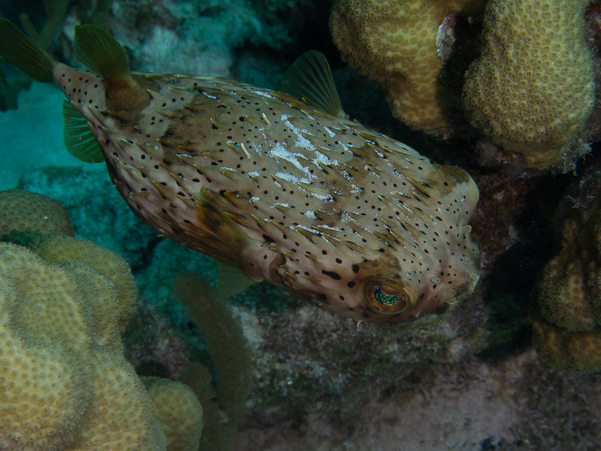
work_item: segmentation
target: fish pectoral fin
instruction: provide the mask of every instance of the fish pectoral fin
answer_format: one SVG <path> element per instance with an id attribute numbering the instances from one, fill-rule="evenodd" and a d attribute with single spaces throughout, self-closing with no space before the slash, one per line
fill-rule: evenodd
<path id="1" fill-rule="evenodd" d="M 75 25 L 74 49 L 76 58 L 93 72 L 97 75 L 101 76 L 105 82 L 109 85 L 126 80 L 131 80 L 131 74 L 125 51 L 118 41 L 107 32 L 101 28 L 91 25 Z"/>
<path id="2" fill-rule="evenodd" d="M 0 19 L 0 57 L 9 64 L 14 66 L 37 81 L 44 82 L 49 82 L 53 81 L 52 71 L 57 62 L 44 51 L 40 48 L 11 22 L 6 19 Z"/>
<path id="3" fill-rule="evenodd" d="M 197 206 L 197 216 L 199 231 L 202 235 L 203 252 L 217 260 L 220 268 L 218 279 L 220 280 L 219 288 L 225 296 L 233 296 L 257 281 L 244 272 L 244 256 L 253 246 L 253 242 L 244 232 L 241 227 L 220 208 L 216 204 L 213 191 L 203 187 Z"/>
<path id="4" fill-rule="evenodd" d="M 63 100 L 63 107 L 64 126 L 63 135 L 63 141 L 68 152 L 73 156 L 81 161 L 88 163 L 97 163 L 104 162 L 104 156 L 98 143 L 88 125 L 88 122 L 82 114 L 73 107 L 69 101 Z"/>
<path id="5" fill-rule="evenodd" d="M 241 269 L 235 266 L 222 262 L 218 262 L 217 266 L 218 270 L 217 281 L 218 279 L 218 287 L 221 294 L 227 297 L 230 297 L 240 293 L 255 283 L 256 281 L 251 278 Z"/>
<path id="6" fill-rule="evenodd" d="M 348 118 L 342 107 L 340 99 L 335 86 L 329 64 L 325 56 L 321 52 L 315 51 L 308 51 L 299 57 L 290 67 L 284 75 L 282 83 L 282 91 L 291 94 L 324 111 L 331 115 L 343 118 Z"/>
<path id="7" fill-rule="evenodd" d="M 198 203 L 197 218 L 205 236 L 204 245 L 207 253 L 218 261 L 218 280 L 220 293 L 228 297 L 238 294 L 256 282 L 242 268 L 244 267 L 243 256 L 252 245 L 250 238 L 244 233 L 240 226 L 215 204 L 214 195 L 208 188 L 202 188 Z"/>

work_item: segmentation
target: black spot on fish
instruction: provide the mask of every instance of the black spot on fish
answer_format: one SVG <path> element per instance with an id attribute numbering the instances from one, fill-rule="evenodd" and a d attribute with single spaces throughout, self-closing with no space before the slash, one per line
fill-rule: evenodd
<path id="1" fill-rule="evenodd" d="M 322 270 L 322 274 L 326 275 L 330 277 L 335 280 L 340 280 L 341 278 L 341 276 L 337 273 L 332 271 L 328 271 Z"/>

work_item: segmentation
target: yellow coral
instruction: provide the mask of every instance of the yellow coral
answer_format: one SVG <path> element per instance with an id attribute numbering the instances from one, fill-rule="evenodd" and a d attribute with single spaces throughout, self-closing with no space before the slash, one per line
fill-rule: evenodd
<path id="1" fill-rule="evenodd" d="M 537 289 L 537 295 L 542 314 L 550 322 L 571 331 L 593 331 L 601 327 L 601 253 L 601 230 L 598 225 L 601 221 L 601 197 L 598 197 L 589 208 L 576 214 L 565 222 L 562 233 L 562 243 L 560 252 L 544 268 Z"/>
<path id="2" fill-rule="evenodd" d="M 118 320 L 120 333 L 124 333 L 126 327 L 136 299 L 136 288 L 130 268 L 124 259 L 116 254 L 90 241 L 62 235 L 52 235 L 41 237 L 31 245 L 31 249 L 46 260 L 51 262 L 66 261 L 83 264 L 93 267 L 111 280 L 117 292 L 119 300 L 113 307 L 119 311 Z"/>
<path id="3" fill-rule="evenodd" d="M 584 373 L 599 371 L 601 367 L 601 335 L 597 332 L 573 332 L 559 327 L 549 322 L 539 315 L 534 314 L 533 319 L 533 342 L 541 359 L 545 362 L 558 368 Z"/>
<path id="4" fill-rule="evenodd" d="M 563 228 L 561 250 L 544 268 L 535 292 L 536 309 L 533 315 L 534 329 L 534 342 L 539 353 L 543 359 L 556 366 L 581 371 L 601 370 L 601 195 L 586 210 L 578 212 L 566 221 Z"/>
<path id="5" fill-rule="evenodd" d="M 587 150 L 578 137 L 592 111 L 595 100 L 593 61 L 586 42 L 584 12 L 589 0 L 492 0 L 487 4 L 484 25 L 484 40 L 481 57 L 471 65 L 466 76 L 462 99 L 469 120 L 495 143 L 509 151 L 523 154 L 527 167 L 543 169 L 559 165 L 564 171 L 570 167 L 571 160 Z"/>
<path id="6" fill-rule="evenodd" d="M 162 425 L 168 442 L 167 451 L 198 451 L 203 424 L 202 420 L 203 410 L 197 397 L 190 387 L 182 383 L 154 377 L 143 377 L 142 380 L 155 407 L 155 413 Z"/>
<path id="7" fill-rule="evenodd" d="M 61 235 L 47 235 L 43 233 L 71 230 L 68 215 L 48 213 L 48 220 L 39 221 L 41 212 L 49 206 L 60 211 L 51 199 L 23 192 L 9 194 L 8 208 L 0 211 L 0 220 L 8 232 L 20 232 L 19 226 L 40 237 L 28 248 L 10 243 L 0 243 L 0 449 L 12 450 L 67 451 L 107 450 L 132 451 L 197 450 L 202 425 L 200 405 L 192 390 L 180 383 L 153 381 L 151 397 L 124 356 L 120 334 L 126 326 L 136 296 L 135 283 L 129 267 L 119 256 L 88 241 Z"/>
<path id="8" fill-rule="evenodd" d="M 445 137 L 450 131 L 448 106 L 449 97 L 439 80 L 442 64 L 437 52 L 436 40 L 439 27 L 447 15 L 465 8 L 473 8 L 483 2 L 475 0 L 446 1 L 442 0 L 412 0 L 400 2 L 389 0 L 340 0 L 335 3 L 330 20 L 332 36 L 344 59 L 353 67 L 381 83 L 388 92 L 387 100 L 391 106 L 393 115 L 412 128 Z"/>
<path id="9" fill-rule="evenodd" d="M 12 190 L 0 191 L 0 236 L 16 231 L 20 232 L 38 234 L 61 234 L 74 236 L 73 230 L 67 210 L 58 202 L 46 196 L 22 190 L 14 189 Z"/>
<path id="10" fill-rule="evenodd" d="M 5 242 L 0 248 L 0 446 L 10 449 L 75 450 L 117 449 L 122 450 L 165 450 L 166 441 L 160 424 L 154 415 L 152 403 L 132 368 L 123 357 L 116 314 L 119 299 L 111 281 L 92 267 L 71 263 L 49 263 L 26 248 Z"/>

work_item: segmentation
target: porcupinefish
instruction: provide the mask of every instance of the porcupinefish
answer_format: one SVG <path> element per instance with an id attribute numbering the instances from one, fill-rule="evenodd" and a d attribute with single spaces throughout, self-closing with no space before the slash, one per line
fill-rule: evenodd
<path id="1" fill-rule="evenodd" d="M 36 46 L 7 19 L 0 22 L 0 57 L 39 81 L 53 81 L 66 93 L 64 142 L 70 153 L 86 162 L 105 162 L 112 181 L 128 205 L 143 221 L 172 240 L 213 257 L 219 264 L 219 285 L 224 294 L 232 295 L 263 279 L 284 288 L 304 300 L 353 318 L 392 325 L 447 310 L 471 293 L 479 277 L 479 247 L 471 240 L 468 222 L 478 200 L 478 189 L 468 174 L 460 168 L 435 164 L 408 146 L 346 119 L 325 56 L 312 50 L 299 58 L 285 75 L 282 92 L 263 89 L 222 78 L 171 74 L 146 74 L 130 72 L 124 48 L 104 30 L 91 25 L 75 27 L 74 54 L 92 72 L 73 68 L 57 62 Z"/>

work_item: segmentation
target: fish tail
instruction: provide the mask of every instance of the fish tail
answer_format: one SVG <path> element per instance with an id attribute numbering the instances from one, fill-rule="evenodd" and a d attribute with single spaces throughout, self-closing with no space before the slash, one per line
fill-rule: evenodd
<path id="1" fill-rule="evenodd" d="M 14 66 L 37 81 L 44 82 L 50 82 L 54 81 L 52 72 L 54 67 L 57 63 L 52 57 L 34 43 L 10 21 L 6 19 L 0 19 L 0 57 L 9 64 Z"/>

